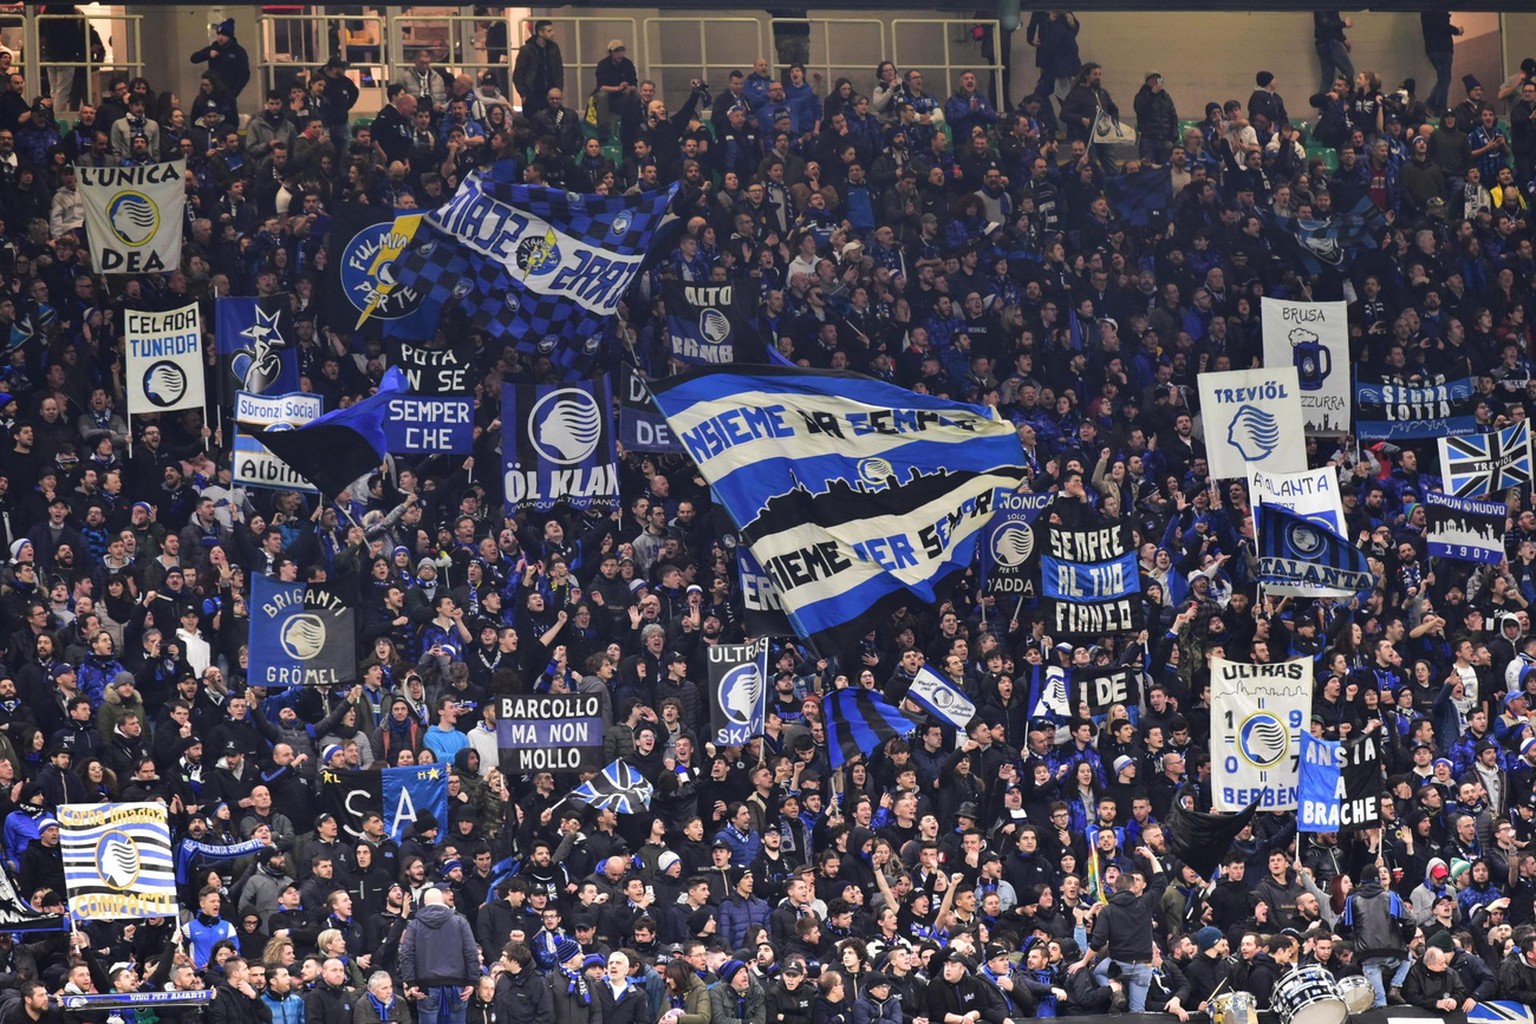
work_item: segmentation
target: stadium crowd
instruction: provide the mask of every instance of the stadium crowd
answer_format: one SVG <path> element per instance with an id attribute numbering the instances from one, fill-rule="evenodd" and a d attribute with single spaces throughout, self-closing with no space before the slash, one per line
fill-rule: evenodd
<path id="1" fill-rule="evenodd" d="M 72 932 L 0 934 L 0 1021 L 59 1021 L 49 993 L 216 989 L 211 1005 L 156 1012 L 229 1024 L 965 1024 L 1150 1008 L 1188 1019 L 1221 991 L 1249 991 L 1266 1007 L 1276 978 L 1300 962 L 1371 979 L 1377 1000 L 1448 1011 L 1497 997 L 1536 1006 L 1536 515 L 1528 488 L 1509 495 L 1508 561 L 1488 568 L 1426 557 L 1420 500 L 1438 486 L 1434 449 L 1307 437 L 1310 464 L 1339 466 L 1350 533 L 1382 569 L 1367 602 L 1257 601 L 1246 485 L 1208 478 L 1193 385 L 1197 372 L 1259 365 L 1259 297 L 1349 298 L 1353 361 L 1406 382 L 1477 375 L 1483 423 L 1505 425 L 1532 411 L 1536 262 L 1528 208 L 1536 166 L 1536 59 L 1491 89 L 1468 76 L 1449 99 L 1453 25 L 1426 15 L 1424 43 L 1442 78 L 1426 98 L 1350 65 L 1343 18 L 1316 16 L 1323 89 L 1290 108 L 1266 70 L 1246 101 L 1215 96 L 1187 128 L 1160 73 L 1118 105 L 1078 50 L 1073 15 L 1039 13 L 1027 28 L 1041 82 L 1023 102 L 997 104 L 970 72 L 949 84 L 884 62 L 863 81 L 772 74 L 767 59 L 680 99 L 660 96 L 613 39 L 591 82 L 565 72 L 553 24 L 539 21 L 511 67 L 453 76 L 421 53 L 372 123 L 353 122 L 358 93 L 340 56 L 262 96 L 231 21 L 192 60 L 209 68 L 186 102 L 140 77 L 65 111 L 19 72 L 0 82 L 0 340 L 0 538 L 11 556 L 0 586 L 0 813 L 7 870 L 34 909 L 61 911 L 66 887 L 54 810 L 62 803 L 159 799 L 171 812 L 185 920 L 84 922 Z M 332 310 L 328 221 L 340 204 L 435 208 L 471 169 L 510 159 L 525 181 L 608 195 L 671 186 L 688 233 L 628 297 L 605 354 L 660 376 L 670 371 L 659 279 L 762 282 L 761 331 L 796 363 L 848 369 L 995 408 L 1017 424 L 1031 483 L 1064 523 L 1130 519 L 1140 539 L 1147 630 L 1082 647 L 1053 642 L 1029 607 L 980 597 L 969 579 L 939 606 L 904 608 L 853 650 L 810 653 L 780 639 L 765 736 L 737 750 L 710 743 L 705 650 L 743 634 L 729 525 L 685 460 L 625 452 L 616 512 L 505 515 L 498 476 L 498 385 L 549 373 L 501 339 L 476 333 L 477 454 L 397 463 L 331 504 L 233 485 L 225 432 L 199 415 L 125 417 L 120 326 L 124 311 L 202 302 L 211 340 L 214 295 L 288 295 L 305 384 L 334 407 L 367 392 L 382 372 L 381 347 Z M 1209 879 L 1172 859 L 1162 824 L 1181 784 L 1210 808 L 1209 657 L 1262 662 L 1303 655 L 1316 661 L 1313 732 L 1328 739 L 1376 730 L 1388 749 L 1379 830 L 1298 835 L 1293 813 L 1260 813 Z M 497 696 L 535 691 L 599 694 L 609 757 L 623 757 L 657 787 L 649 813 L 620 816 L 563 800 L 575 777 L 501 775 L 494 732 Z M 248 578 L 258 572 L 349 587 L 359 610 L 359 684 L 334 693 L 247 687 Z M 103 279 L 88 265 L 74 165 L 128 165 L 184 157 L 188 206 L 182 266 L 164 275 Z M 899 699 L 924 663 L 960 685 L 981 710 L 963 736 L 934 722 L 834 772 L 816 693 L 852 684 Z M 423 815 L 398 843 L 372 814 L 356 838 L 319 810 L 318 767 L 451 764 L 449 820 Z M 1367 195 L 1390 225 L 1348 268 L 1309 277 L 1271 244 L 1265 216 L 1348 210 Z M 1032 718 L 1027 696 L 1042 664 L 1139 663 L 1145 701 L 1100 720 Z M 1128 226 L 1104 194 L 1110 177 L 1158 164 L 1171 168 L 1173 201 L 1144 227 Z M 1136 151 L 1091 143 L 1104 116 L 1135 111 Z"/>

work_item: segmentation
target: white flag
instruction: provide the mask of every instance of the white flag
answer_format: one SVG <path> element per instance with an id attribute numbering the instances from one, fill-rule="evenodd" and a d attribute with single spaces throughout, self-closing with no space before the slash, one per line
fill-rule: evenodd
<path id="1" fill-rule="evenodd" d="M 127 347 L 126 362 L 126 385 L 129 414 L 169 412 L 192 408 L 202 409 L 205 404 L 203 353 L 199 306 L 194 303 L 176 310 L 151 312 L 129 310 L 125 313 L 124 334 Z"/>
<path id="2" fill-rule="evenodd" d="M 87 241 L 94 267 L 104 274 L 129 274 L 166 272 L 179 267 L 186 199 L 183 181 L 185 160 L 131 167 L 95 167 L 84 165 L 76 166 L 78 188 L 83 201 Z"/>
<path id="3" fill-rule="evenodd" d="M 922 666 L 913 679 L 906 697 L 929 713 L 947 722 L 955 728 L 963 731 L 976 713 L 976 707 L 964 692 L 926 666 Z"/>

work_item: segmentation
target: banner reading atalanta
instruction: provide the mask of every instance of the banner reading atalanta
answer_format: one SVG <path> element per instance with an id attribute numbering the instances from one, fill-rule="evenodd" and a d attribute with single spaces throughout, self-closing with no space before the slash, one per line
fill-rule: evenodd
<path id="1" fill-rule="evenodd" d="M 533 363 L 546 358 L 564 380 L 586 377 L 598 356 L 605 328 L 639 270 L 675 189 L 608 198 L 503 180 L 511 164 L 468 175 L 449 203 L 411 224 L 408 217 L 395 220 L 395 232 L 412 236 L 407 249 L 395 262 L 394 284 L 379 286 L 385 296 L 397 288 L 414 289 L 420 296 L 420 310 L 435 319 L 446 313 L 465 316 L 472 326 L 512 341 Z M 385 323 L 385 336 L 413 336 Z"/>
<path id="2" fill-rule="evenodd" d="M 529 694 L 502 698 L 498 708 L 497 741 L 503 773 L 523 774 L 545 770 L 557 772 L 596 769 L 603 764 L 604 728 L 599 697 L 591 694 Z"/>
<path id="3" fill-rule="evenodd" d="M 1139 700 L 1141 673 L 1137 667 L 1129 665 L 1114 665 L 1102 667 L 1072 667 L 1070 674 L 1073 713 L 1077 713 L 1082 705 L 1086 704 L 1090 713 L 1095 716 L 1106 714 L 1114 704 L 1136 707 Z"/>
<path id="4" fill-rule="evenodd" d="M 502 451 L 506 502 L 511 508 L 547 511 L 562 503 L 578 508 L 618 506 L 618 486 L 610 385 L 607 377 L 556 385 L 503 384 L 502 393 Z"/>
<path id="5" fill-rule="evenodd" d="M 1434 438 L 1471 434 L 1477 432 L 1475 378 L 1467 377 L 1426 385 L 1405 385 L 1389 382 L 1357 381 L 1355 388 L 1355 432 L 1359 439 L 1371 441 Z"/>
<path id="6" fill-rule="evenodd" d="M 1381 752 L 1378 732 L 1373 731 L 1342 741 L 1319 740 L 1302 731 L 1300 751 L 1298 830 L 1304 832 L 1343 832 L 1375 827 L 1380 823 L 1380 794 L 1382 787 Z"/>
<path id="7" fill-rule="evenodd" d="M 219 298 L 216 304 L 216 342 L 221 368 L 221 380 L 217 393 L 222 396 L 236 390 L 265 395 L 299 392 L 300 380 L 297 347 L 287 295 L 259 298 L 251 297 Z"/>
<path id="8" fill-rule="evenodd" d="M 705 366 L 653 384 L 655 402 L 774 583 L 798 635 L 826 651 L 850 646 L 899 605 L 940 602 L 974 557 L 977 536 L 991 516 L 1002 493 L 1014 491 L 1023 475 L 1022 451 L 1013 428 L 979 407 L 914 393 L 891 384 L 840 371 L 760 367 L 747 372 Z"/>
<path id="9" fill-rule="evenodd" d="M 96 804 L 63 804 L 57 810 L 69 911 L 76 920 L 102 920 L 175 916 L 179 908 L 166 805 L 153 802 Z"/>
<path id="10" fill-rule="evenodd" d="M 1424 496 L 1427 526 L 1425 538 L 1430 557 L 1441 557 L 1497 565 L 1506 558 L 1506 550 L 1504 542 L 1507 507 L 1500 503 L 1453 497 L 1430 491 Z"/>
<path id="11" fill-rule="evenodd" d="M 1460 498 L 1479 498 L 1532 483 L 1532 458 L 1529 420 L 1522 420 L 1512 426 L 1495 432 L 1437 439 L 1446 493 Z"/>
<path id="12" fill-rule="evenodd" d="M 721 746 L 742 746 L 753 737 L 763 734 L 767 698 L 768 642 L 765 637 L 744 644 L 715 644 L 707 647 L 713 742 Z"/>
<path id="13" fill-rule="evenodd" d="M 1287 365 L 1270 368 L 1201 373 L 1197 376 L 1205 441 L 1210 473 L 1212 479 L 1245 479 L 1252 468 L 1281 473 L 1306 470 L 1305 446 L 1294 441 L 1303 436 L 1304 424 L 1296 367 Z"/>
<path id="14" fill-rule="evenodd" d="M 1259 580 L 1266 594 L 1274 596 L 1316 596 L 1322 587 L 1350 594 L 1371 590 L 1377 584 L 1366 554 L 1316 520 L 1304 519 L 1276 505 L 1264 505 L 1257 510 L 1259 542 Z"/>
<path id="15" fill-rule="evenodd" d="M 619 401 L 619 440 L 627 451 L 669 454 L 682 454 L 684 450 L 653 403 L 649 384 L 639 371 L 627 363 L 619 363 L 616 372 Z"/>
<path id="16" fill-rule="evenodd" d="M 77 185 L 83 207 L 87 243 L 93 267 L 103 274 L 133 274 L 167 272 L 180 265 L 186 195 L 184 184 L 185 161 L 176 161 L 135 166 L 97 167 L 83 164 L 75 166 Z"/>
<path id="17" fill-rule="evenodd" d="M 178 411 L 184 409 L 203 409 L 205 405 L 203 350 L 199 305 L 194 303 L 178 309 L 163 311 L 125 310 L 123 325 L 126 348 L 125 384 L 129 414 Z"/>
<path id="18" fill-rule="evenodd" d="M 1297 374 L 1301 408 L 1307 434 L 1342 434 L 1350 431 L 1352 406 L 1347 309 L 1346 302 L 1303 302 L 1265 297 L 1261 301 L 1265 367 L 1294 366 Z"/>
<path id="19" fill-rule="evenodd" d="M 737 543 L 736 551 L 744 611 L 744 626 L 748 636 L 785 637 L 794 636 L 794 628 L 788 617 L 772 580 L 744 543 Z"/>
<path id="20" fill-rule="evenodd" d="M 232 478 L 234 483 L 249 486 L 319 493 L 315 486 L 267 448 L 257 437 L 240 429 L 241 423 L 271 428 L 290 429 L 301 426 L 319 417 L 324 412 L 324 400 L 320 395 L 302 392 L 282 395 L 261 395 L 242 391 L 237 393 L 234 408 Z"/>
<path id="21" fill-rule="evenodd" d="M 686 365 L 700 365 L 767 362 L 767 343 L 756 325 L 759 297 L 759 283 L 753 278 L 727 284 L 706 284 L 669 280 L 662 282 L 672 357 Z"/>
<path id="22" fill-rule="evenodd" d="M 1056 638 L 1141 630 L 1144 616 L 1140 595 L 1140 580 L 1131 525 L 1124 522 L 1099 527 L 1075 530 L 1048 524 L 1045 530 L 1045 548 L 1040 561 L 1041 592 L 1046 600 L 1046 633 Z"/>
<path id="23" fill-rule="evenodd" d="M 1055 499 L 1054 493 L 1028 494 L 1014 492 L 1001 497 L 998 511 L 985 529 L 979 542 L 979 583 L 983 593 L 995 596 L 1011 595 L 1017 597 L 1034 596 L 1034 569 L 1038 566 L 1035 521 L 1041 511 Z"/>
<path id="24" fill-rule="evenodd" d="M 321 769 L 320 803 L 323 811 L 334 815 L 342 831 L 354 840 L 363 834 L 363 821 L 369 813 L 381 814 L 386 833 L 397 842 L 404 837 L 424 811 L 430 811 L 440 827 L 439 838 L 446 833 L 449 824 L 447 780 L 448 768 L 440 763 L 421 766 L 358 770 Z"/>
<path id="25" fill-rule="evenodd" d="M 331 327 L 347 338 L 360 331 L 369 337 L 377 337 L 386 330 L 398 338 L 431 339 L 438 329 L 438 310 L 423 308 L 422 295 L 414 286 L 397 281 L 397 261 L 416 235 L 424 214 L 418 210 L 388 210 L 355 202 L 342 202 L 332 212 L 328 243 L 327 294 L 330 304 L 327 317 Z"/>
<path id="26" fill-rule="evenodd" d="M 1211 664 L 1213 806 L 1216 811 L 1239 811 L 1255 801 L 1265 811 L 1292 810 L 1297 808 L 1300 752 L 1299 737 L 1309 716 L 1312 690 L 1311 660 L 1303 658 L 1268 664 L 1248 664 L 1213 658 Z"/>
<path id="27" fill-rule="evenodd" d="M 1267 505 L 1282 508 L 1331 532 L 1342 536 L 1345 525 L 1337 468 L 1331 465 L 1314 470 L 1290 474 L 1277 474 L 1254 470 L 1249 477 L 1250 500 L 1255 510 Z M 1316 597 L 1349 597 L 1356 591 L 1335 587 L 1295 583 L 1298 593 Z M 1255 534 L 1261 537 L 1262 517 L 1255 514 Z"/>
<path id="28" fill-rule="evenodd" d="M 477 379 L 475 372 L 475 351 L 472 341 L 443 347 L 429 347 L 392 338 L 388 347 L 388 365 L 399 367 L 404 373 L 412 393 L 422 395 L 468 395 Z"/>
<path id="29" fill-rule="evenodd" d="M 356 639 L 353 609 L 321 584 L 281 583 L 259 573 L 250 576 L 252 592 L 250 623 L 250 663 L 248 677 L 249 684 L 275 688 L 294 686 L 331 686 L 354 681 L 356 674 Z"/>

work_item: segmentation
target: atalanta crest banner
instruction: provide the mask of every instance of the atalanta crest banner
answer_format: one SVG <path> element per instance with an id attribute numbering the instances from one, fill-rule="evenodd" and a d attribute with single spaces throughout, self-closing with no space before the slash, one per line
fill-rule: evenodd
<path id="1" fill-rule="evenodd" d="M 274 688 L 293 686 L 329 686 L 354 681 L 356 674 L 356 640 L 353 609 L 321 586 L 303 583 L 281 583 L 263 575 L 252 574 L 249 683 Z"/>
<path id="2" fill-rule="evenodd" d="M 128 167 L 75 166 L 77 185 L 83 204 L 87 243 L 93 265 L 103 274 L 132 274 L 166 272 L 176 269 L 180 264 L 186 197 L 184 182 L 185 161 L 176 161 Z"/>
<path id="3" fill-rule="evenodd" d="M 509 507 L 547 511 L 562 503 L 575 508 L 617 507 L 618 491 L 611 391 L 608 377 L 556 385 L 502 385 L 502 424 L 505 496 Z"/>

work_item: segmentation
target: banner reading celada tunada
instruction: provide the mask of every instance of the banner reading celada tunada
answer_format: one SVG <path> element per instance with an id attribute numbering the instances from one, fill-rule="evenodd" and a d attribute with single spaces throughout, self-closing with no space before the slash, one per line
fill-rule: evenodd
<path id="1" fill-rule="evenodd" d="M 79 920 L 108 920 L 124 918 L 173 917 L 179 912 L 166 806 L 158 803 L 66 804 L 57 809 L 70 915 Z"/>
<path id="2" fill-rule="evenodd" d="M 126 274 L 164 272 L 176 268 L 180 261 L 185 203 L 184 176 L 185 162 L 181 160 L 133 167 L 76 167 L 78 186 L 83 201 L 87 242 L 93 265 L 104 274 Z"/>

